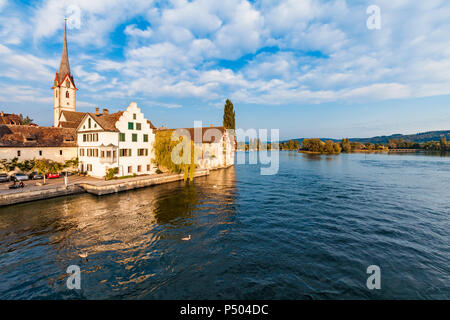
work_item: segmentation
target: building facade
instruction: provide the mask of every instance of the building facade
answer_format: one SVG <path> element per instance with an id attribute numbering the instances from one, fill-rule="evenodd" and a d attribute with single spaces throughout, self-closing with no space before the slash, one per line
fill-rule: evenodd
<path id="1" fill-rule="evenodd" d="M 101 178 L 105 176 L 108 170 L 114 168 L 118 168 L 117 176 L 122 176 L 146 174 L 154 173 L 156 169 L 152 164 L 153 152 L 153 144 L 155 140 L 155 136 L 151 122 L 146 119 L 144 115 L 138 107 L 136 103 L 132 103 L 124 110 L 110 115 L 105 108 L 101 114 L 98 110 L 96 113 L 87 113 L 77 129 L 78 151 L 78 155 L 80 163 L 79 171 L 86 172 L 88 175 Z"/>
<path id="2" fill-rule="evenodd" d="M 16 158 L 20 161 L 39 159 L 47 159 L 63 163 L 63 162 L 77 157 L 77 146 L 76 131 L 69 129 L 46 127 L 40 127 L 25 125 L 0 125 L 0 159 L 10 160 Z"/>

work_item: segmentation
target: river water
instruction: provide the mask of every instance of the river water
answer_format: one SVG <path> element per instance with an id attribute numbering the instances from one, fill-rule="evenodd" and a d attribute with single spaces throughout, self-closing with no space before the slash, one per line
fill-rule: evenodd
<path id="1" fill-rule="evenodd" d="M 86 194 L 0 208 L 0 299 L 307 299 L 450 299 L 450 158 L 417 154 L 390 155 L 384 154 L 342 154 L 338 156 L 314 156 L 290 152 L 280 152 L 280 167 L 277 175 L 261 176 L 259 165 L 237 165 L 233 168 L 212 172 L 210 176 L 198 178 L 192 186 L 179 182 L 100 197 Z M 81 270 L 81 290 L 68 290 L 66 284 L 68 265 L 78 265 Z M 368 265 L 378 265 L 381 271 L 381 289 L 369 290 L 366 286 Z M 82 258 L 78 255 L 85 252 L 88 258 Z M 183 241 L 189 234 L 192 240 Z"/>

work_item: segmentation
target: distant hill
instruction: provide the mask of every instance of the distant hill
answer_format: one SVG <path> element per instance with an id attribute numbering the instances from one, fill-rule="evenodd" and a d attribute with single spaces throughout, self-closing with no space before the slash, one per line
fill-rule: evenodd
<path id="1" fill-rule="evenodd" d="M 357 141 L 363 143 L 369 142 L 374 144 L 379 143 L 384 143 L 384 144 L 388 143 L 388 140 L 399 139 L 403 139 L 406 141 L 414 142 L 418 142 L 439 141 L 441 137 L 446 137 L 448 142 L 450 139 L 450 130 L 443 130 L 441 131 L 432 131 L 414 134 L 407 135 L 399 134 L 395 134 L 387 136 L 379 136 L 368 138 L 349 138 L 350 141 Z M 322 141 L 331 140 L 335 142 L 341 141 L 341 139 L 320 138 Z M 292 140 L 297 140 L 301 143 L 304 138 L 298 138 Z M 290 140 L 280 141 L 283 142 Z"/>

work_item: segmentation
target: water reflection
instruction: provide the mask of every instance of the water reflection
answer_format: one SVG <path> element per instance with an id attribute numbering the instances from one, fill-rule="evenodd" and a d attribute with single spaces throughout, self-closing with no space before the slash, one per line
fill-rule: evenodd
<path id="1" fill-rule="evenodd" d="M 73 293 L 65 290 L 65 270 L 69 264 L 81 264 L 82 274 L 86 276 L 84 284 L 95 288 L 102 286 L 121 292 L 129 288 L 130 283 L 139 284 L 153 276 L 160 265 L 164 265 L 162 274 L 172 273 L 174 267 L 170 261 L 174 253 L 180 254 L 178 246 L 186 246 L 180 238 L 189 233 L 195 239 L 202 239 L 201 232 L 205 230 L 221 233 L 224 219 L 230 221 L 235 213 L 233 206 L 235 198 L 234 175 L 234 168 L 212 172 L 210 176 L 196 179 L 194 184 L 179 182 L 100 197 L 83 195 L 24 204 L 0 209 L 0 264 L 2 279 L 0 286 L 0 298 L 65 297 L 103 297 L 100 291 Z M 23 287 L 21 283 L 24 277 L 31 280 L 30 285 Z M 24 270 L 20 265 L 30 261 L 30 269 Z M 79 257 L 80 252 L 88 252 L 87 260 Z M 169 260 L 164 262 L 165 256 Z"/>

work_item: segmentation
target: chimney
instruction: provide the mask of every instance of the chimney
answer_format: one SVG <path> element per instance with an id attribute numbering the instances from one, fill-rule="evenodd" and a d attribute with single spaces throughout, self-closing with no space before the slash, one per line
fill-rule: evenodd
<path id="1" fill-rule="evenodd" d="M 103 114 L 105 114 L 105 115 L 109 114 L 109 113 L 108 109 L 104 108 L 103 110 Z"/>
<path id="2" fill-rule="evenodd" d="M 96 110 L 95 114 L 98 115 L 99 115 L 99 110 L 100 110 L 97 106 L 96 109 L 94 110 Z"/>

